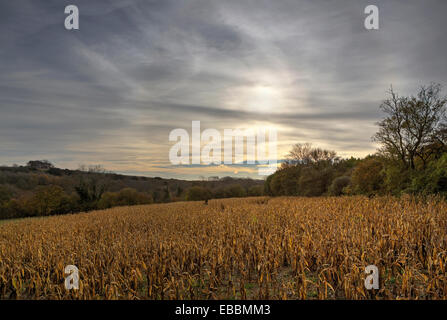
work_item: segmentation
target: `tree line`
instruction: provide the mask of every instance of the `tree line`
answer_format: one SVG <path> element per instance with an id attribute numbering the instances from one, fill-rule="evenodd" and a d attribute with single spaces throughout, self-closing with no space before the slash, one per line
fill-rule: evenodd
<path id="1" fill-rule="evenodd" d="M 212 198 L 237 197 L 252 195 L 263 195 L 263 180 L 239 179 L 226 177 L 209 181 L 189 181 L 172 179 L 126 176 L 108 172 L 100 166 L 82 166 L 77 170 L 59 169 L 46 160 L 39 161 L 31 161 L 25 166 L 0 167 L 0 219 L 42 216 L 73 213 L 122 206 L 180 201 L 206 200 Z"/>
<path id="2" fill-rule="evenodd" d="M 316 148 L 307 143 L 294 145 L 287 158 L 279 170 L 267 178 L 265 185 L 265 193 L 272 196 L 288 195 L 293 196 L 307 196 L 364 194 L 368 196 L 383 195 L 400 196 L 404 194 L 436 194 L 447 195 L 447 141 L 446 98 L 441 95 L 441 85 L 432 83 L 421 87 L 416 95 L 401 96 L 391 87 L 386 98 L 379 107 L 386 116 L 377 123 L 378 130 L 371 139 L 381 145 L 377 152 L 362 159 L 357 158 L 343 159 L 337 156 L 335 151 Z"/>

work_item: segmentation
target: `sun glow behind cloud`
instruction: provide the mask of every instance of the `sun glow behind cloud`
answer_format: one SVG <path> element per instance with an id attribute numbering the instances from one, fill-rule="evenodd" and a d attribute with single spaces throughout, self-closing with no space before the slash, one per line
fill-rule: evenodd
<path id="1" fill-rule="evenodd" d="M 407 0 L 411 5 L 402 6 L 399 1 L 386 1 L 381 8 L 386 23 L 380 31 L 371 33 L 364 30 L 362 16 L 367 1 L 271 1 L 256 3 L 252 1 L 127 1 L 111 8 L 109 2 L 77 0 L 83 14 L 80 33 L 68 33 L 61 23 L 60 9 L 43 0 L 4 1 L 0 16 L 0 137 L 0 164 L 26 163 L 30 159 L 48 159 L 61 167 L 75 168 L 80 164 L 103 164 L 109 170 L 155 176 L 195 178 L 204 171 L 217 175 L 250 173 L 248 168 L 180 167 L 170 166 L 168 134 L 175 128 L 190 128 L 192 120 L 201 120 L 204 128 L 254 128 L 258 126 L 275 126 L 278 131 L 278 156 L 281 160 L 295 142 L 310 142 L 319 147 L 333 149 L 343 156 L 364 156 L 376 149 L 370 138 L 376 129 L 374 123 L 381 118 L 378 107 L 391 83 L 403 94 L 414 92 L 418 85 L 432 81 L 445 84 L 447 69 L 444 53 L 447 45 L 445 38 L 447 1 L 430 0 L 429 6 L 419 1 Z"/>

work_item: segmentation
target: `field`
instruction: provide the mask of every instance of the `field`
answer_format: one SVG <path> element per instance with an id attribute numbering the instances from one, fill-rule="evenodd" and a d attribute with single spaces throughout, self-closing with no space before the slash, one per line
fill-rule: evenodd
<path id="1" fill-rule="evenodd" d="M 398 200 L 394 198 L 329 197 L 325 198 L 257 198 L 210 200 L 208 206 L 202 202 L 183 202 L 119 208 L 80 214 L 10 221 L 0 224 L 0 298 L 5 299 L 309 299 L 447 299 L 447 203 L 435 198 L 423 201 L 407 198 Z M 80 289 L 68 291 L 64 286 L 64 269 L 65 265 L 77 265 L 80 275 Z M 366 290 L 364 286 L 365 266 L 375 264 L 380 272 L 380 290 Z"/>

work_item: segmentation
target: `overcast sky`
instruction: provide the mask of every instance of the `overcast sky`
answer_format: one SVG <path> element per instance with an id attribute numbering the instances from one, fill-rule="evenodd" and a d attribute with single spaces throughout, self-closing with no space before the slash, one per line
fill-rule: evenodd
<path id="1" fill-rule="evenodd" d="M 121 173 L 194 179 L 200 176 L 257 176 L 257 169 L 249 166 L 176 167 L 169 164 L 169 132 L 178 127 L 191 132 L 191 120 L 200 120 L 202 129 L 247 128 L 270 126 L 278 129 L 278 154 L 281 159 L 295 142 L 305 142 L 335 150 L 342 156 L 364 156 L 376 150 L 371 138 L 376 129 L 375 124 L 382 116 L 378 109 L 391 83 L 400 94 L 414 93 L 418 86 L 434 81 L 446 85 L 447 65 L 447 1 L 394 0 L 306 0 L 221 0 L 217 1 L 173 0 L 68 1 L 54 0 L 0 0 L 0 164 L 23 164 L 32 159 L 48 159 L 59 167 L 76 169 L 79 164 L 102 164 L 106 169 Z M 364 28 L 364 8 L 370 4 L 378 5 L 380 12 L 380 31 L 369 31 Z M 64 7 L 69 4 L 78 5 L 80 13 L 80 30 L 69 31 L 64 28 Z"/>

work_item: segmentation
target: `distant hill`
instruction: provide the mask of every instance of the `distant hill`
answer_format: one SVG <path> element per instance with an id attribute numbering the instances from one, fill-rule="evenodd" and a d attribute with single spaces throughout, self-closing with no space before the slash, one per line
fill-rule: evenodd
<path id="1" fill-rule="evenodd" d="M 47 161 L 31 161 L 25 166 L 0 167 L 0 218 L 9 218 L 78 212 L 111 207 L 117 205 L 128 205 L 146 203 L 157 203 L 188 200 L 205 200 L 211 198 L 237 197 L 251 195 L 255 196 L 263 194 L 264 181 L 247 178 L 217 177 L 213 176 L 206 181 L 192 181 L 176 179 L 168 179 L 157 177 L 131 176 L 107 172 L 99 166 L 74 170 L 57 168 Z"/>
<path id="2" fill-rule="evenodd" d="M 86 176 L 97 176 L 107 182 L 107 191 L 115 192 L 127 187 L 133 188 L 141 192 L 164 190 L 167 185 L 171 192 L 177 192 L 179 187 L 185 190 L 193 186 L 199 186 L 211 189 L 219 188 L 237 184 L 247 189 L 253 186 L 263 185 L 264 180 L 258 180 L 249 178 L 217 177 L 210 177 L 210 180 L 191 180 L 169 179 L 158 177 L 132 176 L 108 172 L 84 171 L 78 170 L 62 169 L 54 167 L 43 169 L 38 169 L 27 166 L 18 166 L 16 167 L 0 167 L 0 184 L 7 184 L 18 191 L 23 190 L 25 191 L 34 189 L 37 185 L 43 185 L 54 184 L 63 187 L 66 192 L 72 192 L 79 179 Z"/>

